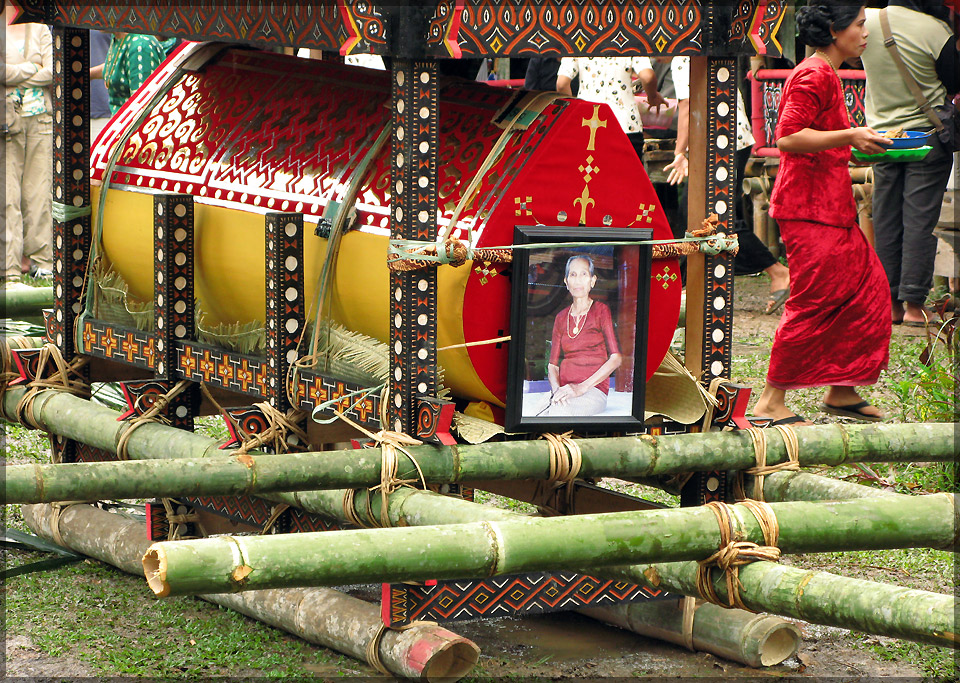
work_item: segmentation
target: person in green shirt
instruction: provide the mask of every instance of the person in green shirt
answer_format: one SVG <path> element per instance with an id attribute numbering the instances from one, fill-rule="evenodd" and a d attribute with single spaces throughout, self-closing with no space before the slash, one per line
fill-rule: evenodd
<path id="1" fill-rule="evenodd" d="M 106 84 L 111 111 L 114 115 L 130 97 L 165 59 L 166 54 L 159 40 L 153 36 L 118 32 L 113 34 L 113 38 L 104 64 L 92 67 L 90 71 L 91 78 L 103 78 Z"/>

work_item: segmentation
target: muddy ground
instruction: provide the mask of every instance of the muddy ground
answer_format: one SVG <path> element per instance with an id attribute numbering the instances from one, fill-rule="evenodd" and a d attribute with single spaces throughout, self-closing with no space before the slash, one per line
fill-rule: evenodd
<path id="1" fill-rule="evenodd" d="M 447 626 L 477 643 L 482 650 L 481 663 L 474 673 L 475 679 L 492 678 L 576 679 L 654 677 L 660 678 L 713 677 L 837 677 L 852 679 L 879 677 L 917 677 L 921 673 L 909 661 L 883 661 L 855 643 L 883 642 L 889 639 L 851 634 L 844 630 L 799 623 L 804 638 L 799 654 L 781 664 L 762 670 L 752 669 L 708 654 L 692 652 L 611 627 L 572 612 L 519 619 L 501 619 L 451 623 Z M 114 676 L 120 672 L 102 672 L 74 656 L 50 656 L 22 633 L 7 632 L 5 639 L 6 678 L 57 679 Z M 734 326 L 735 358 L 761 353 L 764 345 L 751 340 L 772 338 L 779 317 L 761 314 L 766 301 L 766 278 L 737 278 L 737 302 Z M 312 665 L 302 673 L 304 677 L 343 677 L 344 671 L 332 662 L 329 667 Z M 356 662 L 356 677 L 376 676 L 372 669 Z M 895 334 L 907 336 L 922 335 L 923 331 L 897 328 Z M 235 673 L 244 676 L 263 676 L 266 672 L 248 671 Z M 211 606 L 197 602 L 198 611 Z M 144 603 L 153 601 L 144 590 Z M 184 680 L 195 678 L 186 670 Z M 862 578 L 872 578 L 869 569 Z"/>

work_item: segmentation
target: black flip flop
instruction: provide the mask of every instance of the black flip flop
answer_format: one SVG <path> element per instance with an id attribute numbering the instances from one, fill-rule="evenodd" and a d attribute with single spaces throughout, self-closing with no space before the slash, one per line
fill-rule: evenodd
<path id="1" fill-rule="evenodd" d="M 872 405 L 865 400 L 855 404 L 844 406 L 836 406 L 822 402 L 819 407 L 821 411 L 829 414 L 871 422 L 881 422 L 884 418 L 879 416 L 867 414 L 861 411 L 863 408 Z"/>
<path id="2" fill-rule="evenodd" d="M 785 425 L 793 424 L 801 422 L 809 422 L 806 418 L 798 414 L 797 414 L 784 418 L 773 420 L 770 424 L 770 426 Z"/>

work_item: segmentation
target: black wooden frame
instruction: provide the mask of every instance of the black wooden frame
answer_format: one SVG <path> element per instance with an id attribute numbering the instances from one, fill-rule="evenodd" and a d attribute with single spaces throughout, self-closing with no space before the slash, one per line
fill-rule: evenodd
<path id="1" fill-rule="evenodd" d="M 635 327 L 632 412 L 630 416 L 538 417 L 522 415 L 522 402 L 526 341 L 526 322 L 528 315 L 528 284 L 526 276 L 532 249 L 516 249 L 513 256 L 509 360 L 505 427 L 508 432 L 537 431 L 551 431 L 604 432 L 642 429 L 644 421 L 644 392 L 646 372 L 647 330 L 652 252 L 651 245 L 640 243 L 653 237 L 651 229 L 591 227 L 528 226 L 516 226 L 513 242 L 519 245 L 545 243 L 597 243 L 600 247 L 605 242 L 636 242 L 636 246 L 625 244 L 613 248 L 635 248 L 639 250 L 637 293 L 637 309 L 634 318 Z"/>

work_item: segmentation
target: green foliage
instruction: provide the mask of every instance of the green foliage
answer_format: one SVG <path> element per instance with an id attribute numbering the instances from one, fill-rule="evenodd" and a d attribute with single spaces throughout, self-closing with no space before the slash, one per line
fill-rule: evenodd
<path id="1" fill-rule="evenodd" d="M 146 589 L 142 578 L 127 575 L 92 560 L 56 570 L 18 576 L 6 582 L 6 627 L 8 635 L 24 635 L 50 656 L 71 655 L 103 674 L 157 678 L 198 678 L 218 676 L 243 677 L 302 677 L 307 670 L 322 676 L 359 675 L 361 666 L 348 658 L 314 646 L 231 611 L 196 599 L 144 600 Z"/>

